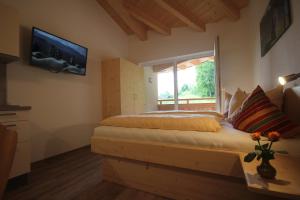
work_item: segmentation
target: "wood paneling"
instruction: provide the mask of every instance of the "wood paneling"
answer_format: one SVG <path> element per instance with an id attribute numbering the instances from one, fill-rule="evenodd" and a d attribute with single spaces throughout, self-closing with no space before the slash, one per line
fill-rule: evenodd
<path id="1" fill-rule="evenodd" d="M 115 15 L 117 16 L 113 18 L 118 20 L 120 19 L 123 21 L 121 22 L 117 22 L 118 24 L 122 24 L 123 30 L 124 28 L 123 23 L 125 23 L 138 38 L 143 41 L 147 39 L 147 30 L 144 24 L 131 17 L 122 4 L 122 0 L 97 0 L 102 6 L 105 5 L 105 7 L 109 7 L 104 10 L 114 11 L 109 15 Z"/>
<path id="2" fill-rule="evenodd" d="M 174 144 L 167 144 L 156 142 L 138 141 L 122 139 L 117 139 L 101 137 L 97 136 L 92 138 L 91 142 L 92 146 L 92 151 L 100 154 L 119 157 L 165 165 L 168 166 L 172 166 L 206 172 L 236 177 L 242 177 L 243 175 L 239 160 L 239 155 L 235 153 L 227 151 L 206 149 L 193 146 Z"/>
<path id="3" fill-rule="evenodd" d="M 154 164 L 124 159 L 108 157 L 105 157 L 102 163 L 103 175 L 104 180 L 117 183 L 122 185 L 157 194 L 173 199 L 184 200 L 230 200 L 239 200 L 241 199 L 245 200 L 274 199 L 274 197 L 265 196 L 248 191 L 245 185 L 244 180 L 235 178 L 216 175 L 171 167 L 162 166 Z"/>
<path id="4" fill-rule="evenodd" d="M 238 8 L 236 7 L 234 3 L 229 0 L 211 0 L 211 1 L 215 6 L 220 8 L 228 17 L 234 20 L 238 20 L 240 17 L 240 12 Z"/>
<path id="5" fill-rule="evenodd" d="M 138 20 L 150 27 L 154 30 L 164 35 L 170 35 L 171 31 L 169 27 L 152 17 L 153 16 L 148 15 L 137 7 L 127 2 L 128 3 L 124 3 L 125 6 L 129 13 Z"/>
<path id="6" fill-rule="evenodd" d="M 234 20 L 238 20 L 240 17 L 240 10 L 246 6 L 247 6 L 249 0 L 150 0 L 107 0 L 98 0 L 99 3 L 108 13 L 121 27 L 127 34 L 135 33 L 138 38 L 142 40 L 147 39 L 143 30 L 152 30 L 164 35 L 170 35 L 170 28 L 182 27 L 184 26 L 189 27 L 197 31 L 205 31 L 205 25 L 209 23 L 215 23 L 222 19 L 227 18 Z M 140 25 L 136 26 L 135 23 L 129 22 L 134 19 L 141 23 Z M 145 28 L 140 28 L 142 23 Z M 121 7 L 125 7 L 126 12 Z"/>
<path id="7" fill-rule="evenodd" d="M 124 59 L 117 58 L 117 59 L 106 60 L 102 62 L 102 100 L 102 108 L 103 118 L 105 118 L 116 115 L 125 114 L 138 114 L 144 112 L 144 104 L 145 100 L 144 87 L 144 69 Z"/>
<path id="8" fill-rule="evenodd" d="M 130 35 L 134 33 L 133 32 L 131 29 L 123 20 L 118 14 L 106 0 L 97 0 L 97 1 L 101 6 L 114 20 L 123 30 L 125 32 Z"/>
<path id="9" fill-rule="evenodd" d="M 173 0 L 156 0 L 157 4 L 163 8 L 168 12 L 173 15 L 188 26 L 198 31 L 204 31 L 205 29 L 205 24 L 188 10 L 185 6 Z"/>
<path id="10" fill-rule="evenodd" d="M 121 85 L 120 80 L 120 60 L 118 59 L 112 59 L 114 60 L 110 60 L 102 61 L 101 67 L 102 81 L 102 110 L 103 118 L 109 117 L 110 116 L 117 115 L 121 114 L 121 91 L 120 89 Z"/>
<path id="11" fill-rule="evenodd" d="M 135 64 L 123 59 L 120 60 L 121 66 L 120 70 L 121 72 L 120 78 L 121 80 L 121 114 L 139 114 L 143 112 L 144 112 L 145 95 L 144 84 L 144 71 L 143 67 L 140 67 Z"/>

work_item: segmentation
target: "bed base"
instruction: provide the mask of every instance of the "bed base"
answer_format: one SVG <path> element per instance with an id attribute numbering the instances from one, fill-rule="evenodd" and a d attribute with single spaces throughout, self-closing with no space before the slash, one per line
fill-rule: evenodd
<path id="1" fill-rule="evenodd" d="M 163 144 L 152 142 L 146 142 L 98 137 L 92 137 L 91 146 L 93 152 L 101 154 L 103 157 L 101 165 L 104 180 L 117 183 L 125 186 L 141 190 L 174 199 L 211 199 L 214 191 L 218 191 L 215 195 L 217 199 L 226 199 L 228 194 L 231 199 L 236 199 L 252 197 L 254 195 L 247 190 L 244 183 L 242 170 L 238 153 L 229 152 L 218 150 L 211 150 L 195 147 L 181 145 L 167 144 Z"/>
<path id="2" fill-rule="evenodd" d="M 112 156 L 122 158 L 158 164 L 180 168 L 212 173 L 222 175 L 243 178 L 244 176 L 242 169 L 238 151 L 237 153 L 228 151 L 209 149 L 177 144 L 169 144 L 154 142 L 137 141 L 131 140 L 100 137 L 92 137 L 91 144 L 92 152 L 98 153 L 102 155 Z"/>
<path id="3" fill-rule="evenodd" d="M 243 179 L 211 174 L 197 171 L 165 166 L 151 163 L 107 156 L 104 156 L 101 163 L 103 179 L 107 181 L 112 182 L 129 187 L 166 197 L 173 199 L 184 200 L 191 199 L 189 200 L 210 199 L 239 199 L 243 196 L 243 199 L 250 199 L 254 196 L 247 190 Z"/>

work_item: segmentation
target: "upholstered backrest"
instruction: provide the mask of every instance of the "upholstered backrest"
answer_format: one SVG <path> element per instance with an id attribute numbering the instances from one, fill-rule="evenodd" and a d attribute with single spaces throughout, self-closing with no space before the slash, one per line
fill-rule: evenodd
<path id="1" fill-rule="evenodd" d="M 296 87 L 289 88 L 285 90 L 284 95 L 284 104 L 283 109 L 284 111 L 289 117 L 292 121 L 300 125 L 300 86 L 296 86 Z"/>

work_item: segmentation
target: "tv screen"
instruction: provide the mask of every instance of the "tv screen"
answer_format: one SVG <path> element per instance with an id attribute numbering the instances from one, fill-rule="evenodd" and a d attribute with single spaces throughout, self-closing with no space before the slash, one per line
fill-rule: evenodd
<path id="1" fill-rule="evenodd" d="M 87 48 L 83 47 L 79 45 L 46 32 L 40 29 L 33 27 L 32 30 L 32 43 L 31 60 L 31 64 L 48 70 L 56 73 L 63 72 L 67 72 L 85 76 L 86 72 Z"/>

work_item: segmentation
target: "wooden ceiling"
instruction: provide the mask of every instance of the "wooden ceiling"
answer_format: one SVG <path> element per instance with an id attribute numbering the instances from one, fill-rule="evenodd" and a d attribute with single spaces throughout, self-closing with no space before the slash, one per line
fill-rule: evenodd
<path id="1" fill-rule="evenodd" d="M 214 56 L 210 56 L 208 57 L 204 57 L 193 59 L 188 60 L 181 62 L 177 64 L 177 70 L 183 70 L 187 68 L 195 66 L 207 61 L 214 61 Z M 153 72 L 166 72 L 173 71 L 173 69 L 174 63 L 165 63 L 163 64 L 154 65 L 152 66 Z"/>
<path id="2" fill-rule="evenodd" d="M 189 27 L 196 31 L 205 31 L 206 24 L 218 22 L 222 19 L 227 18 L 234 21 L 240 19 L 240 10 L 246 6 L 247 6 L 249 0 L 97 0 L 98 2 L 114 20 L 128 35 L 134 34 L 142 41 L 147 40 L 147 32 L 151 30 L 159 33 L 163 35 L 171 35 L 171 28 L 184 27 Z"/>

